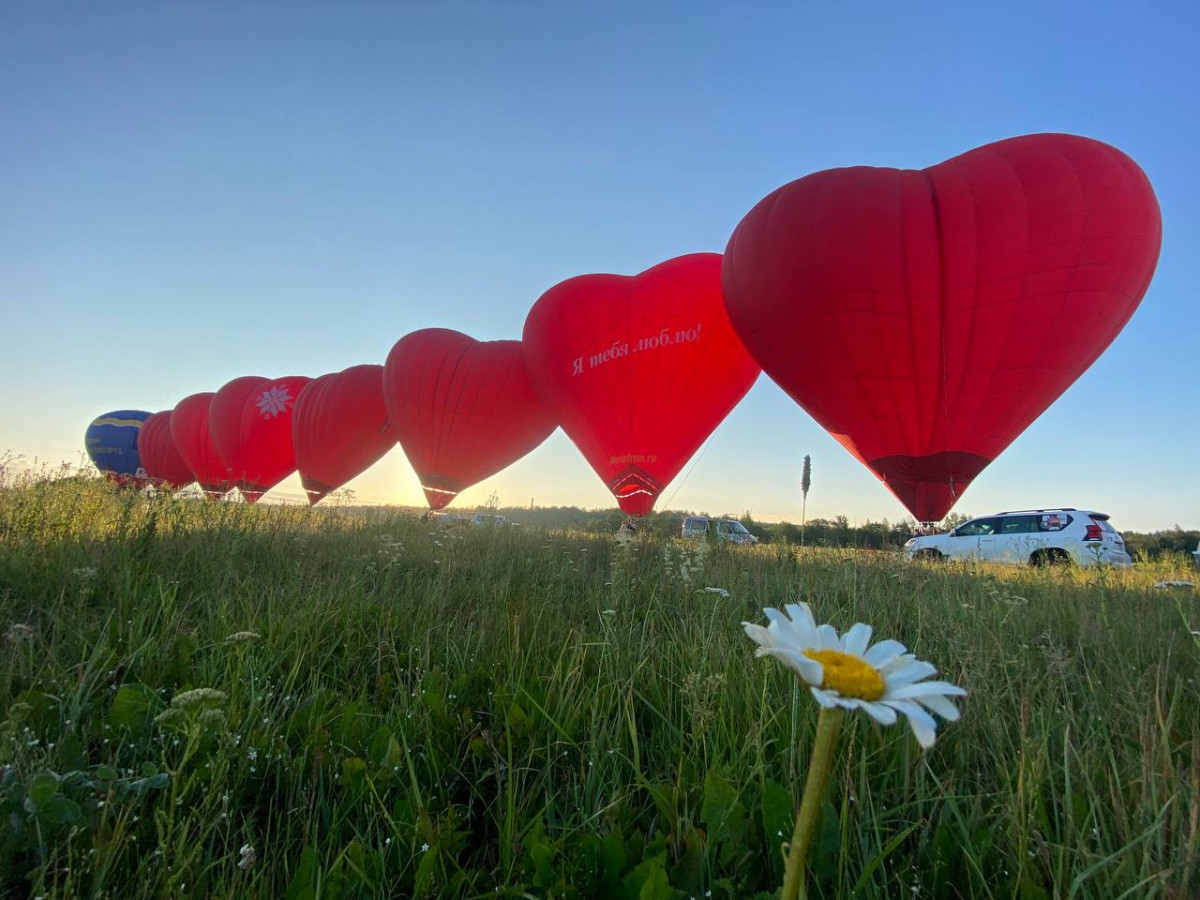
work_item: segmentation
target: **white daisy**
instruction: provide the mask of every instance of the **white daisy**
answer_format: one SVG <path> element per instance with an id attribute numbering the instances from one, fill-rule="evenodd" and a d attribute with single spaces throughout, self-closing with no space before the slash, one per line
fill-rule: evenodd
<path id="1" fill-rule="evenodd" d="M 950 722 L 959 719 L 959 711 L 948 698 L 966 696 L 966 690 L 944 681 L 922 681 L 937 672 L 932 664 L 917 659 L 897 640 L 885 640 L 870 646 L 872 626 L 856 623 L 841 638 L 829 624 L 817 625 L 808 603 L 786 605 L 786 614 L 770 607 L 764 610 L 770 622 L 766 628 L 744 621 L 745 633 L 759 646 L 755 655 L 775 657 L 801 676 L 820 705 L 827 708 L 861 709 L 882 725 L 894 725 L 898 713 L 905 715 L 920 746 L 928 749 L 934 742 L 937 726 L 931 712 Z"/>

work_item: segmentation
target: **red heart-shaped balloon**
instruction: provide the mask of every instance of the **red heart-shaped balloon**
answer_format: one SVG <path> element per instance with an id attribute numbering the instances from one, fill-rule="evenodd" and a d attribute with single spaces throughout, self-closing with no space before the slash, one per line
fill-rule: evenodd
<path id="1" fill-rule="evenodd" d="M 214 445 L 233 475 L 239 489 L 248 502 L 252 503 L 296 469 L 292 440 L 292 410 L 296 398 L 311 379 L 301 376 L 267 379 L 257 376 L 244 376 L 229 382 L 216 392 L 209 409 L 209 423 Z"/>
<path id="2" fill-rule="evenodd" d="M 521 342 L 512 340 L 481 342 L 455 331 L 437 328 L 417 331 L 400 339 L 389 353 L 384 369 L 383 392 L 392 427 L 420 481 L 432 509 L 442 509 L 461 491 L 501 470 L 533 450 L 552 433 L 557 424 L 535 394 L 526 374 Z"/>
<path id="3" fill-rule="evenodd" d="M 138 453 L 143 468 L 151 481 L 173 487 L 181 487 L 193 481 L 194 477 L 186 462 L 179 452 L 171 435 L 172 410 L 154 413 L 143 423 L 138 436 Z"/>
<path id="4" fill-rule="evenodd" d="M 523 337 L 531 380 L 565 430 L 628 515 L 646 515 L 660 493 L 753 384 L 760 370 L 732 330 L 722 299 L 720 254 L 698 253 L 669 260 L 635 276 L 587 275 L 566 280 L 544 293 L 527 316 Z"/>
<path id="5" fill-rule="evenodd" d="M 396 437 L 391 428 L 383 395 L 383 365 L 359 365 L 314 379 L 299 393 L 292 411 L 292 431 L 296 465 L 311 505 L 367 469 L 386 454 L 396 443 Z"/>
<path id="6" fill-rule="evenodd" d="M 234 479 L 227 465 L 221 458 L 212 440 L 209 425 L 209 411 L 214 392 L 204 392 L 186 396 L 173 409 L 170 424 L 171 437 L 184 461 L 208 498 L 214 499 L 227 492 L 234 486 Z"/>
<path id="7" fill-rule="evenodd" d="M 976 475 L 1086 370 L 1126 324 L 1150 283 L 1161 243 L 1161 222 L 1155 195 L 1144 173 L 1120 151 L 1091 139 L 1061 134 L 1037 134 L 991 143 L 921 171 L 862 167 L 821 171 L 786 185 L 764 198 L 737 226 L 726 249 L 723 278 L 728 314 L 746 346 L 770 376 L 858 459 L 872 469 L 919 521 L 940 521 Z"/>

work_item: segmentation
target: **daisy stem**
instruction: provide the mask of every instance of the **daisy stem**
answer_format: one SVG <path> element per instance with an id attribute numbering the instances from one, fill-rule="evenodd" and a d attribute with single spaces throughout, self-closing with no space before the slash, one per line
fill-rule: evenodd
<path id="1" fill-rule="evenodd" d="M 844 716 L 844 710 L 836 707 L 820 709 L 817 730 L 801 802 L 787 856 L 781 900 L 802 900 L 806 895 L 804 883 L 805 861 L 820 812 L 822 799 L 828 782 L 834 753 Z"/>

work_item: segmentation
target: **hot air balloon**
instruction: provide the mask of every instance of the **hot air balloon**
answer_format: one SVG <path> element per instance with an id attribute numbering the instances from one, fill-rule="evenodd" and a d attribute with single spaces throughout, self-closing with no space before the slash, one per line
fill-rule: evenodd
<path id="1" fill-rule="evenodd" d="M 135 483 L 144 477 L 138 451 L 138 436 L 144 422 L 152 414 L 139 410 L 118 410 L 101 415 L 90 424 L 85 433 L 85 447 L 90 458 L 100 471 L 110 478 L 122 483 Z"/>
<path id="2" fill-rule="evenodd" d="M 194 480 L 191 470 L 175 445 L 171 432 L 172 410 L 151 414 L 141 428 L 138 439 L 138 450 L 142 465 L 148 478 L 154 482 L 177 488 L 188 484 Z"/>
<path id="3" fill-rule="evenodd" d="M 311 379 L 301 376 L 268 379 L 257 376 L 244 376 L 227 383 L 214 394 L 209 411 L 209 425 L 217 452 L 230 470 L 237 486 L 247 501 L 252 503 L 294 471 L 296 466 L 292 442 L 292 409 L 296 398 Z"/>
<path id="4" fill-rule="evenodd" d="M 700 253 L 671 259 L 633 277 L 602 274 L 574 277 L 551 288 L 535 303 L 526 320 L 523 337 L 530 380 L 546 404 L 628 515 L 649 513 L 658 495 L 752 386 L 760 369 L 742 346 L 728 320 L 721 295 L 720 254 Z"/>
<path id="5" fill-rule="evenodd" d="M 1109 145 L 1069 134 L 1036 134 L 989 144 L 921 171 L 863 167 L 819 171 L 775 190 L 750 211 L 735 229 L 725 254 L 723 281 L 729 315 L 743 342 L 769 375 L 859 460 L 871 469 L 920 522 L 941 520 L 975 477 L 1088 368 L 1127 323 L 1150 283 L 1162 241 L 1159 209 L 1149 180 L 1133 161 Z"/>
<path id="6" fill-rule="evenodd" d="M 396 443 L 396 437 L 391 428 L 383 394 L 383 365 L 358 365 L 314 380 L 301 390 L 292 409 L 292 430 L 296 464 L 309 500 L 313 504 L 366 470 L 388 452 Z"/>
<path id="7" fill-rule="evenodd" d="M 501 470 L 533 450 L 551 434 L 557 425 L 530 386 L 520 342 L 510 340 L 481 342 L 455 331 L 436 328 L 414 332 L 398 340 L 387 357 L 383 382 L 384 396 L 392 427 L 420 481 L 431 509 L 442 509 L 461 491 Z"/>
<path id="8" fill-rule="evenodd" d="M 170 422 L 171 437 L 180 455 L 209 499 L 214 499 L 228 492 L 233 486 L 233 477 L 228 467 L 220 457 L 212 440 L 209 427 L 209 409 L 214 395 L 211 391 L 190 395 L 179 402 L 172 411 Z"/>

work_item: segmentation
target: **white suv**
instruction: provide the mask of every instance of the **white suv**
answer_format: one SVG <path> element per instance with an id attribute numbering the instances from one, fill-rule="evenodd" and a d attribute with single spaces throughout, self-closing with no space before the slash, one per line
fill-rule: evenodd
<path id="1" fill-rule="evenodd" d="M 1060 508 L 1005 512 L 970 520 L 949 533 L 914 537 L 905 544 L 905 556 L 911 559 L 970 559 L 1038 565 L 1073 562 L 1081 566 L 1100 564 L 1127 566 L 1132 563 L 1121 536 L 1109 523 L 1107 514 L 1071 508 Z"/>

